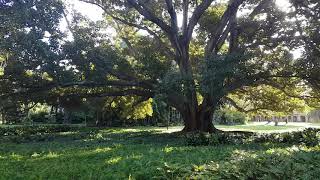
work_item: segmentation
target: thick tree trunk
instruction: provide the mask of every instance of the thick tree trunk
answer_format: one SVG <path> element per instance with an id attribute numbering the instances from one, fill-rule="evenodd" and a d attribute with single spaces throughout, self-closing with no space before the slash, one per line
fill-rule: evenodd
<path id="1" fill-rule="evenodd" d="M 216 104 L 212 103 L 213 101 L 208 100 L 208 102 L 205 102 L 203 107 L 200 107 L 198 102 L 197 95 L 196 85 L 194 77 L 193 70 L 189 57 L 189 45 L 190 41 L 189 41 L 184 38 L 181 39 L 179 39 L 179 44 L 177 45 L 181 48 L 176 50 L 177 55 L 176 57 L 176 61 L 179 62 L 179 67 L 181 75 L 184 81 L 184 85 L 186 89 L 183 93 L 186 99 L 183 103 L 183 108 L 179 110 L 184 120 L 185 126 L 183 130 L 185 132 L 194 132 L 196 131 L 213 133 L 218 130 L 213 126 L 212 121 L 213 113 L 215 109 Z"/>
<path id="2" fill-rule="evenodd" d="M 99 109 L 97 109 L 96 112 L 96 120 L 95 124 L 97 127 L 101 127 L 102 125 L 102 119 L 103 119 L 102 115 L 102 111 Z"/>
<path id="3" fill-rule="evenodd" d="M 206 132 L 213 133 L 217 131 L 212 122 L 213 113 L 212 111 L 203 113 L 197 113 L 196 116 L 192 116 L 192 115 L 190 112 L 186 111 L 182 113 L 182 115 L 184 122 L 185 128 L 181 131 L 186 132 Z"/>
<path id="4" fill-rule="evenodd" d="M 65 109 L 64 112 L 63 120 L 63 124 L 71 124 L 71 111 Z"/>

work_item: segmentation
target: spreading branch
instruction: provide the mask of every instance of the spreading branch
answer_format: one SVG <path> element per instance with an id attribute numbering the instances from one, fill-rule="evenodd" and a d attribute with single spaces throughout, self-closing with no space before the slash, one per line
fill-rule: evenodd
<path id="1" fill-rule="evenodd" d="M 119 22 L 126 25 L 142 30 L 146 31 L 149 35 L 153 36 L 157 42 L 158 45 L 163 49 L 165 54 L 170 57 L 170 56 L 172 57 L 176 55 L 170 50 L 157 33 L 153 31 L 149 28 L 147 26 L 131 22 L 128 21 L 122 18 L 115 16 L 114 13 L 110 12 L 103 4 L 99 4 L 98 2 L 87 0 L 81 0 L 81 1 L 98 6 L 99 7 L 109 16 L 115 21 Z"/>
<path id="2" fill-rule="evenodd" d="M 140 0 L 127 0 L 127 2 L 139 12 L 143 17 L 157 25 L 165 32 L 168 34 L 170 34 L 172 32 L 172 28 L 154 14 L 152 12 L 144 3 L 139 1 Z"/>
<path id="3" fill-rule="evenodd" d="M 228 33 L 229 33 L 230 30 L 230 28 L 228 29 L 229 31 L 225 31 L 225 33 L 223 33 L 226 28 L 228 25 L 231 18 L 236 15 L 237 11 L 239 7 L 244 1 L 245 0 L 235 0 L 230 4 L 229 4 L 226 10 L 221 18 L 219 23 L 216 29 L 215 33 L 209 40 L 207 44 L 206 51 L 206 55 L 209 56 L 218 46 L 222 42 L 224 42 L 227 37 L 227 36 L 223 34 Z"/>
<path id="4" fill-rule="evenodd" d="M 189 21 L 189 23 L 187 29 L 186 34 L 184 34 L 185 38 L 185 42 L 188 43 L 189 43 L 192 37 L 192 36 L 194 29 L 202 15 L 208 8 L 214 0 L 203 0 L 195 9 Z"/>
<path id="5" fill-rule="evenodd" d="M 256 112 L 260 110 L 270 110 L 267 108 L 256 108 L 246 109 L 242 107 L 232 99 L 228 97 L 224 97 L 223 100 L 224 101 L 229 104 L 235 108 L 239 111 L 245 113 Z"/>

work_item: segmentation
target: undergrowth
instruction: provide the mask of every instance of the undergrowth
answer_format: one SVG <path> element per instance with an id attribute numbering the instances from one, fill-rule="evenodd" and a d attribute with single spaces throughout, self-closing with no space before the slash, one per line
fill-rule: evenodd
<path id="1" fill-rule="evenodd" d="M 2 131 L 0 139 L 0 179 L 136 179 L 317 179 L 320 168 L 320 146 L 316 144 L 318 140 L 319 130 L 313 129 L 307 129 L 300 132 L 269 134 L 243 133 L 224 133 L 212 135 L 195 133 L 186 135 L 182 135 L 178 133 L 166 133 L 162 131 L 149 129 L 132 129 L 110 128 L 105 129 L 70 127 L 60 129 L 56 128 L 32 129 L 28 126 L 26 129 L 20 128 L 6 132 Z"/>

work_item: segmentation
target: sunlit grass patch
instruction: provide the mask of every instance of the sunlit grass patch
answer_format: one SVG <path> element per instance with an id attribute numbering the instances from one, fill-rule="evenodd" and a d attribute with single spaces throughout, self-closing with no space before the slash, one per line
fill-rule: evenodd
<path id="1" fill-rule="evenodd" d="M 305 128 L 304 126 L 290 125 L 281 125 L 277 126 L 271 125 L 255 125 L 249 124 L 247 125 L 235 125 L 231 126 L 223 125 L 217 125 L 216 127 L 222 130 L 229 131 L 235 131 L 235 130 L 240 131 L 244 131 L 261 132 L 276 132 L 292 131 L 301 130 Z"/>
<path id="2" fill-rule="evenodd" d="M 119 162 L 122 158 L 123 157 L 113 157 L 106 161 L 107 164 L 115 164 Z"/>

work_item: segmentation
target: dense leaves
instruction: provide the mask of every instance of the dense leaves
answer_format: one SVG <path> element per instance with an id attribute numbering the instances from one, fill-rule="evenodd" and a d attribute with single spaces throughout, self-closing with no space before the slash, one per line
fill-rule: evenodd
<path id="1" fill-rule="evenodd" d="M 257 133 L 240 131 L 234 132 L 232 131 L 228 132 L 221 132 L 216 134 L 200 133 L 191 133 L 186 135 L 186 141 L 187 145 L 197 146 L 202 145 L 209 145 L 232 144 L 256 143 L 285 143 L 299 145 L 305 145 L 311 147 L 319 145 L 320 141 L 320 130 L 318 129 L 309 128 L 302 131 L 287 132 L 283 133 L 261 134 Z"/>

